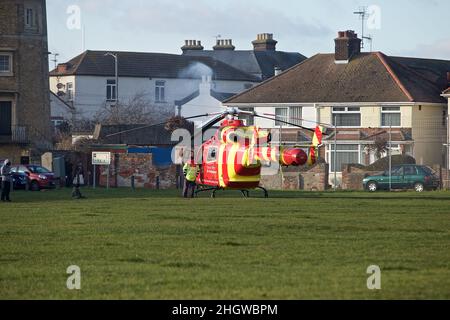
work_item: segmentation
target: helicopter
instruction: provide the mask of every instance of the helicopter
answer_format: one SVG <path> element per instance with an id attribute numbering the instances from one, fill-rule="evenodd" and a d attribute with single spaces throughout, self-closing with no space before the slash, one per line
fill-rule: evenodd
<path id="1" fill-rule="evenodd" d="M 260 114 L 253 111 L 245 111 L 234 108 L 229 108 L 224 112 L 215 116 L 202 127 L 202 131 L 208 130 L 219 122 L 219 127 L 213 136 L 202 144 L 195 154 L 195 161 L 200 164 L 200 171 L 196 182 L 199 187 L 196 191 L 197 196 L 200 192 L 212 191 L 211 197 L 215 197 L 217 190 L 239 190 L 245 197 L 249 197 L 249 190 L 260 189 L 264 192 L 264 196 L 268 198 L 268 191 L 260 185 L 262 167 L 271 163 L 276 163 L 282 166 L 293 166 L 314 165 L 318 157 L 318 148 L 322 146 L 323 127 L 317 126 L 315 130 L 268 116 L 268 114 Z M 300 147 L 285 147 L 271 144 L 271 132 L 256 126 L 246 126 L 243 121 L 237 117 L 242 114 L 272 120 L 313 132 L 313 136 L 311 144 Z"/>
<path id="2" fill-rule="evenodd" d="M 197 197 L 199 193 L 211 191 L 211 197 L 215 198 L 217 190 L 239 190 L 245 198 L 250 196 L 250 190 L 262 189 L 265 198 L 269 198 L 268 191 L 260 185 L 263 165 L 268 166 L 274 163 L 283 166 L 295 166 L 314 165 L 318 158 L 318 151 L 322 144 L 322 139 L 325 134 L 323 125 L 319 124 L 313 129 L 302 126 L 279 119 L 275 115 L 241 110 L 237 108 L 229 108 L 222 112 L 211 114 L 204 114 L 183 118 L 185 120 L 208 117 L 209 118 L 191 138 L 190 150 L 194 150 L 194 161 L 200 168 L 196 181 L 198 187 L 195 193 Z M 293 147 L 288 147 L 272 144 L 272 134 L 270 130 L 260 128 L 253 125 L 246 125 L 243 120 L 238 118 L 241 114 L 276 121 L 293 127 L 297 127 L 313 133 L 311 142 L 305 145 Z M 162 123 L 133 129 L 110 135 L 110 136 L 140 129 L 167 124 L 167 121 Z M 215 129 L 215 133 L 210 138 L 203 141 L 203 134 L 210 129 Z M 197 148 L 191 148 L 201 133 L 202 137 L 202 144 Z M 186 159 L 184 154 L 186 150 L 182 150 L 180 156 Z"/>

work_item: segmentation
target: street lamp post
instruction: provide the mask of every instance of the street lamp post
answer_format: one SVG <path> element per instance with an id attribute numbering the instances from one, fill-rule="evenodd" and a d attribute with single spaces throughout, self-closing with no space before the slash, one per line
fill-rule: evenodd
<path id="1" fill-rule="evenodd" d="M 104 55 L 106 56 L 112 56 L 115 60 L 115 75 L 116 93 L 116 106 L 118 105 L 119 99 L 119 83 L 118 66 L 118 55 L 110 52 L 109 52 Z"/>

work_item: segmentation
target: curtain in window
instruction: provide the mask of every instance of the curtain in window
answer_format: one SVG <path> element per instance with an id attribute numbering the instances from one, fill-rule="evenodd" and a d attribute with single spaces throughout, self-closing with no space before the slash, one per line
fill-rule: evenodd
<path id="1" fill-rule="evenodd" d="M 342 165 L 352 164 L 356 164 L 360 163 L 359 158 L 359 150 L 358 145 L 337 145 L 337 152 L 334 152 L 334 145 L 331 145 L 330 159 L 330 163 L 331 172 L 335 172 L 334 161 L 336 154 L 336 164 L 337 172 L 342 172 Z"/>
<path id="2" fill-rule="evenodd" d="M 382 126 L 386 126 L 385 127 L 389 126 L 393 126 L 397 127 L 401 126 L 401 118 L 400 113 L 382 113 Z"/>
<path id="3" fill-rule="evenodd" d="M 361 125 L 361 114 L 333 114 L 333 125 L 336 125 L 340 127 L 360 127 Z"/>
<path id="4" fill-rule="evenodd" d="M 302 118 L 302 107 L 291 107 L 290 110 L 290 117 L 289 122 L 290 122 L 297 125 L 302 126 L 302 120 L 298 120 Z"/>
<path id="5" fill-rule="evenodd" d="M 275 110 L 276 118 L 277 120 L 288 121 L 288 108 L 276 108 Z M 275 126 L 279 126 L 284 124 L 283 123 L 278 121 L 275 121 Z"/>

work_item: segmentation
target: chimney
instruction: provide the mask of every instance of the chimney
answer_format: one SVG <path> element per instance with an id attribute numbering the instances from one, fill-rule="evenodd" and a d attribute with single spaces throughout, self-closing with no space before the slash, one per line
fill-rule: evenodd
<path id="1" fill-rule="evenodd" d="M 218 39 L 215 46 L 212 48 L 215 50 L 231 50 L 231 51 L 235 50 L 235 46 L 232 44 L 232 40 L 230 39 L 222 40 L 224 39 Z"/>
<path id="2" fill-rule="evenodd" d="M 252 43 L 254 47 L 254 51 L 276 51 L 276 46 L 278 42 L 273 39 L 273 34 L 266 33 L 262 33 L 257 35 L 257 39 L 252 42 Z"/>
<path id="3" fill-rule="evenodd" d="M 193 40 L 185 40 L 185 44 L 181 49 L 183 52 L 184 53 L 189 50 L 202 50 L 205 48 L 201 45 L 201 41 Z"/>
<path id="4" fill-rule="evenodd" d="M 346 31 L 340 31 L 338 34 L 338 38 L 335 39 L 335 61 L 337 64 L 341 63 L 348 63 L 354 55 L 360 54 L 361 50 L 361 39 L 359 39 L 357 35 L 354 31 L 350 30 Z"/>
<path id="5" fill-rule="evenodd" d="M 282 69 L 280 67 L 276 66 L 274 68 L 274 75 L 277 76 L 282 73 Z"/>
<path id="6" fill-rule="evenodd" d="M 450 72 L 447 72 L 447 82 L 449 88 L 450 86 Z"/>
<path id="7" fill-rule="evenodd" d="M 71 67 L 72 66 L 68 63 L 61 63 L 57 65 L 57 73 L 64 73 L 68 71 Z"/>

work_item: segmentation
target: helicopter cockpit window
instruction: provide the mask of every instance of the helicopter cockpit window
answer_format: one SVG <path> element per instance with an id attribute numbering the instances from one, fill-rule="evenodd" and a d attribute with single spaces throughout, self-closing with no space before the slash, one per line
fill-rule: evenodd
<path id="1" fill-rule="evenodd" d="M 207 162 L 213 162 L 217 160 L 217 156 L 218 150 L 216 147 L 213 147 L 208 150 Z"/>

